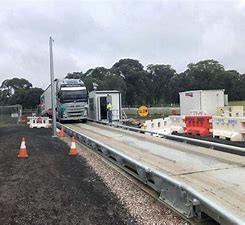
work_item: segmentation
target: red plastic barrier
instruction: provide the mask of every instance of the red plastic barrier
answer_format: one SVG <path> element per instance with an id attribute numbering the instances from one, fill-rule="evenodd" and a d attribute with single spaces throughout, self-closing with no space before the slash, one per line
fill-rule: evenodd
<path id="1" fill-rule="evenodd" d="M 185 130 L 185 134 L 194 135 L 204 136 L 208 136 L 211 135 L 212 124 L 210 123 L 210 119 L 212 119 L 212 116 L 208 115 L 192 115 L 190 116 L 185 116 L 185 118 L 184 120 L 186 125 Z"/>

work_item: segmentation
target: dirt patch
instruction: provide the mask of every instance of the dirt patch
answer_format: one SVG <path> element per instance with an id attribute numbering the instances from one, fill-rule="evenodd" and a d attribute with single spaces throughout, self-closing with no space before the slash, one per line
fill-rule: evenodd
<path id="1" fill-rule="evenodd" d="M 63 142 L 58 139 L 52 138 L 50 129 L 30 129 L 26 127 L 11 127 L 7 128 L 0 128 L 0 225 L 11 224 L 26 224 L 39 225 L 50 224 L 70 225 L 77 224 L 89 224 L 93 225 L 100 224 L 136 224 L 135 220 L 131 217 L 127 211 L 119 202 L 116 196 L 110 191 L 96 174 L 91 169 L 83 158 L 79 156 L 75 157 L 68 156 L 68 151 L 69 147 Z M 22 136 L 26 137 L 26 144 L 29 156 L 29 159 L 20 159 L 16 158 Z"/>

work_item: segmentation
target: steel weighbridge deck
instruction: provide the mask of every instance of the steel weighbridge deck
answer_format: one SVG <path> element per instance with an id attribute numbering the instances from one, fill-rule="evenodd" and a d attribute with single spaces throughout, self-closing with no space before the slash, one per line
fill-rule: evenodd
<path id="1" fill-rule="evenodd" d="M 84 143 L 101 150 L 105 156 L 115 160 L 118 165 L 125 168 L 142 181 L 158 191 L 161 199 L 189 218 L 196 216 L 200 216 L 203 212 L 222 224 L 245 224 L 245 158 L 241 156 L 200 147 L 164 139 L 156 138 L 151 136 L 115 128 L 93 123 L 75 124 L 64 125 L 71 134 L 77 134 L 79 138 L 83 139 Z"/>

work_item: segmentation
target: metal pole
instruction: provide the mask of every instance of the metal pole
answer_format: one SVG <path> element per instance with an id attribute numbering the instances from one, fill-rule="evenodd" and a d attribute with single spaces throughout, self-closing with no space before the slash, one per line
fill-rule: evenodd
<path id="1" fill-rule="evenodd" d="M 53 55 L 52 44 L 54 40 L 53 40 L 51 36 L 49 39 L 50 61 L 50 70 L 51 86 L 51 94 L 52 110 L 52 121 L 53 133 L 53 137 L 56 137 L 56 108 L 56 99 L 54 83 L 54 74 L 53 59 Z"/>

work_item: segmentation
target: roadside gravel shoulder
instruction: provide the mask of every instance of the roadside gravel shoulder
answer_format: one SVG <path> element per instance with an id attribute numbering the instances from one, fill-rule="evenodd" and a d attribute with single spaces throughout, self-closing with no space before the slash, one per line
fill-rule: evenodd
<path id="1" fill-rule="evenodd" d="M 87 163 L 83 157 L 73 157 L 68 155 L 69 150 L 69 146 L 65 143 L 57 138 L 52 138 L 51 133 L 51 129 L 31 129 L 26 126 L 7 127 L 0 128 L 0 225 L 136 225 L 135 220 L 126 209 L 118 200 L 117 196 L 110 191 L 101 179 Z M 30 158 L 22 159 L 16 157 L 20 148 L 21 137 L 25 137 L 27 150 Z"/>
<path id="2" fill-rule="evenodd" d="M 111 192 L 115 194 L 118 198 L 120 202 L 136 220 L 138 224 L 147 225 L 189 225 L 189 223 L 184 220 L 178 215 L 173 211 L 155 199 L 145 192 L 138 186 L 116 170 L 110 165 L 103 160 L 95 153 L 82 144 L 78 143 L 77 146 L 80 155 L 85 159 L 87 163 L 91 168 L 102 180 Z M 70 143 L 70 138 L 66 137 L 62 138 L 65 142 Z"/>

